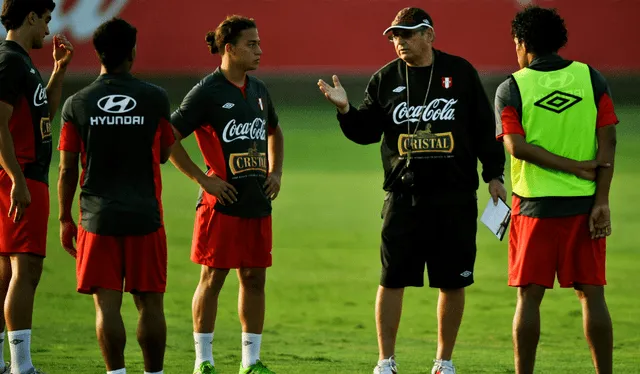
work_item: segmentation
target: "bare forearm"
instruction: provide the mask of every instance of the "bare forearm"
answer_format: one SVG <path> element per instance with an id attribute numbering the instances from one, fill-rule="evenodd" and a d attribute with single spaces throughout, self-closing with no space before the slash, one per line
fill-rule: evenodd
<path id="1" fill-rule="evenodd" d="M 284 136 L 279 126 L 278 128 L 273 134 L 269 135 L 269 173 L 282 173 L 284 157 Z"/>
<path id="2" fill-rule="evenodd" d="M 62 89 L 63 84 L 64 76 L 66 72 L 66 68 L 55 67 L 47 86 L 47 97 L 49 109 L 50 117 L 52 119 L 54 118 L 61 101 Z"/>
<path id="3" fill-rule="evenodd" d="M 599 168 L 596 177 L 596 203 L 608 203 L 609 198 L 609 194 L 614 172 L 614 166 L 616 143 L 616 136 L 615 129 L 612 125 L 610 129 L 603 129 L 601 133 L 598 134 L 598 149 L 596 159 L 601 162 L 610 164 L 610 166 L 605 168 Z"/>
<path id="4" fill-rule="evenodd" d="M 72 209 L 73 201 L 77 187 L 79 174 L 78 167 L 74 168 L 60 168 L 60 174 L 58 182 L 59 217 L 59 221 L 72 221 Z"/>
<path id="5" fill-rule="evenodd" d="M 24 175 L 18 162 L 16 155 L 12 137 L 7 125 L 1 126 L 0 124 L 0 166 L 6 171 L 10 178 L 14 181 L 17 179 L 24 179 Z"/>
<path id="6" fill-rule="evenodd" d="M 174 144 L 171 154 L 170 159 L 174 166 L 175 166 L 184 174 L 194 181 L 199 184 L 206 178 L 206 174 L 195 164 L 179 141 Z"/>
<path id="7" fill-rule="evenodd" d="M 576 161 L 571 159 L 556 155 L 548 151 L 541 147 L 531 144 L 525 143 L 518 147 L 517 152 L 513 152 L 513 156 L 524 161 L 529 162 L 544 168 L 557 170 L 573 174 L 576 168 Z"/>

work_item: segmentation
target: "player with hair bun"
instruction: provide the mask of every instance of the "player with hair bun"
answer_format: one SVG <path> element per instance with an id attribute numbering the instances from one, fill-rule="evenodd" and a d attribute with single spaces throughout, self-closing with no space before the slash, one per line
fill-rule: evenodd
<path id="1" fill-rule="evenodd" d="M 194 163 L 181 145 L 177 144 L 171 156 L 172 162 L 186 175 L 200 185 L 201 193 L 197 205 L 191 256 L 192 261 L 202 266 L 200 281 L 193 298 L 194 339 L 196 350 L 195 373 L 207 374 L 215 373 L 212 346 L 218 296 L 230 269 L 236 269 L 240 281 L 239 314 L 242 325 L 242 355 L 241 374 L 256 373 L 269 374 L 273 372 L 261 363 L 259 358 L 264 320 L 266 268 L 272 265 L 272 242 L 271 201 L 279 195 L 282 172 L 284 139 L 270 96 L 263 82 L 246 74 L 258 68 L 262 52 L 255 20 L 235 14 L 228 17 L 212 32 L 208 32 L 205 39 L 211 53 L 221 55 L 222 63 L 214 72 L 203 79 L 190 91 L 172 117 L 177 139 L 182 139 L 194 132 L 207 167 L 205 173 Z"/>

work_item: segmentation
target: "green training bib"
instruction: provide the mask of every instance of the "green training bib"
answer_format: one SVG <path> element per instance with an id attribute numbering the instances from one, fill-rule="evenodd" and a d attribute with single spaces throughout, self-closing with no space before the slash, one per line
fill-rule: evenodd
<path id="1" fill-rule="evenodd" d="M 527 143 L 539 146 L 554 154 L 579 161 L 594 160 L 597 150 L 596 128 L 597 110 L 588 65 L 578 62 L 573 62 L 566 68 L 554 71 L 541 71 L 525 68 L 513 74 L 519 89 L 522 102 L 522 123 Z M 556 170 L 546 169 L 525 161 L 517 159 L 511 156 L 511 175 L 513 192 L 522 197 L 591 196 L 595 193 L 595 182 L 581 179 L 574 175 Z"/>

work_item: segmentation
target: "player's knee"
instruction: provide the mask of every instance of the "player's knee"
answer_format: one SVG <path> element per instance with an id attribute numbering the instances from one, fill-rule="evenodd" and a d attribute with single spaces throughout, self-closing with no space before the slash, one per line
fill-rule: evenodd
<path id="1" fill-rule="evenodd" d="M 266 269 L 256 268 L 244 268 L 239 270 L 239 276 L 241 284 L 245 289 L 260 290 L 264 290 L 265 285 L 266 281 Z"/>
<path id="2" fill-rule="evenodd" d="M 522 304 L 530 304 L 539 305 L 542 301 L 545 292 L 545 288 L 543 286 L 532 284 L 524 287 L 518 287 L 518 302 Z"/>
<path id="3" fill-rule="evenodd" d="M 9 285 L 12 275 L 12 270 L 11 261 L 10 257 L 6 256 L 0 256 L 0 290 L 5 291 L 8 289 Z"/>
<path id="4" fill-rule="evenodd" d="M 463 296 L 464 296 L 465 292 L 465 288 L 461 287 L 462 288 L 441 288 L 439 289 L 440 293 L 450 297 Z"/>
<path id="5" fill-rule="evenodd" d="M 154 293 L 148 292 L 146 293 L 139 293 L 134 296 L 134 300 L 136 305 L 138 309 L 142 314 L 159 315 L 163 315 L 163 305 L 164 293 Z"/>
<path id="6" fill-rule="evenodd" d="M 604 287 L 602 286 L 587 285 L 575 284 L 574 288 L 579 299 L 584 302 L 599 302 L 604 301 Z"/>
<path id="7" fill-rule="evenodd" d="M 221 289 L 229 272 L 229 269 L 219 269 L 211 268 L 203 266 L 202 272 L 201 273 L 200 286 L 204 287 L 207 291 L 211 291 L 217 294 Z"/>
<path id="8" fill-rule="evenodd" d="M 94 300 L 96 312 L 99 319 L 110 320 L 114 318 L 120 318 L 120 312 L 122 301 L 122 293 L 118 291 L 102 288 L 98 288 L 94 293 Z"/>
<path id="9" fill-rule="evenodd" d="M 12 276 L 17 283 L 27 284 L 35 289 L 39 283 L 43 267 L 43 258 L 31 255 L 19 255 L 13 263 L 13 272 Z"/>

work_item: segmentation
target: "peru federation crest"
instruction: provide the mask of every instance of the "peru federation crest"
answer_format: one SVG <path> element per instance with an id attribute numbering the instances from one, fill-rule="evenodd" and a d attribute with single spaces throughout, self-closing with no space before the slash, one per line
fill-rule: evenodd
<path id="1" fill-rule="evenodd" d="M 452 77 L 442 77 L 442 86 L 446 89 L 450 88 L 452 85 Z"/>

